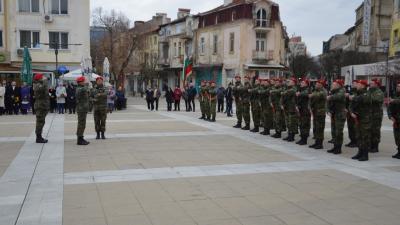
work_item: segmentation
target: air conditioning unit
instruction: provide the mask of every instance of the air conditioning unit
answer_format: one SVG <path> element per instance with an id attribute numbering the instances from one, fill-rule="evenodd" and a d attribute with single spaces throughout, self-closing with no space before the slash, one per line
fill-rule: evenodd
<path id="1" fill-rule="evenodd" d="M 53 18 L 52 15 L 45 15 L 44 18 L 45 22 L 48 23 L 49 23 L 53 22 Z"/>
<path id="2" fill-rule="evenodd" d="M 17 53 L 18 57 L 23 57 L 24 51 L 23 49 L 17 49 Z"/>

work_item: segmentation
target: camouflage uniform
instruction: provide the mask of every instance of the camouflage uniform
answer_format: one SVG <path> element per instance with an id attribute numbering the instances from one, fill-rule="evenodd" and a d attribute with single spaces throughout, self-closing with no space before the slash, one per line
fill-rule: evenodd
<path id="1" fill-rule="evenodd" d="M 393 123 L 393 131 L 394 135 L 395 143 L 397 147 L 398 153 L 392 157 L 395 158 L 400 159 L 400 92 L 397 92 L 396 95 L 391 101 L 388 107 L 388 115 L 389 119 L 394 119 L 395 121 L 395 123 Z"/>
<path id="2" fill-rule="evenodd" d="M 208 91 L 209 97 L 210 115 L 211 121 L 214 122 L 216 121 L 216 116 L 217 98 L 217 88 L 215 87 L 210 87 Z"/>
<path id="3" fill-rule="evenodd" d="M 259 98 L 259 94 L 258 92 L 260 88 L 260 84 L 256 84 L 252 87 L 253 88 L 249 90 L 250 94 L 251 109 L 252 117 L 254 125 L 254 130 L 253 128 L 252 132 L 258 132 L 259 130 L 260 125 L 261 109 Z"/>
<path id="4" fill-rule="evenodd" d="M 351 116 L 352 101 L 348 98 L 346 98 L 346 107 L 348 112 L 347 113 L 347 124 L 350 143 L 345 146 L 352 148 L 355 147 L 357 147 L 358 133 L 356 127 L 355 121 Z M 357 92 L 355 88 L 352 89 L 352 94 L 355 96 L 357 96 Z"/>
<path id="5" fill-rule="evenodd" d="M 199 90 L 199 98 L 200 108 L 202 116 L 200 119 L 206 119 L 205 102 L 206 102 L 205 91 L 205 87 L 207 87 L 203 84 L 202 84 Z"/>
<path id="6" fill-rule="evenodd" d="M 368 153 L 370 149 L 371 145 L 371 98 L 366 88 L 358 91 L 359 92 L 358 96 L 353 98 L 352 111 L 357 117 L 357 123 L 356 121 L 357 128 L 359 132 L 358 143 L 359 151 L 357 155 L 352 158 L 357 159 L 361 161 L 368 161 Z"/>
<path id="7" fill-rule="evenodd" d="M 282 95 L 282 106 L 283 106 L 286 117 L 288 130 L 289 136 L 284 140 L 291 141 L 289 142 L 294 141 L 294 136 L 299 133 L 298 132 L 298 115 L 296 109 L 296 88 L 293 86 L 288 86 Z"/>
<path id="8" fill-rule="evenodd" d="M 236 108 L 237 126 L 236 124 L 235 128 L 241 128 L 243 113 L 243 109 L 241 97 L 241 91 L 243 90 L 243 86 L 241 82 L 240 81 L 236 81 L 235 85 L 233 88 L 233 95 L 235 99 Z"/>
<path id="9" fill-rule="evenodd" d="M 250 82 L 245 82 L 245 83 L 241 92 L 241 96 L 243 113 L 243 118 L 246 125 L 244 128 L 244 130 L 249 130 L 250 128 L 250 95 L 249 90 L 251 89 L 251 85 Z"/>
<path id="10" fill-rule="evenodd" d="M 210 104 L 209 97 L 210 86 L 206 86 L 204 89 L 204 98 L 205 96 L 204 101 L 204 107 L 206 118 L 207 120 L 211 120 L 211 108 Z"/>
<path id="11" fill-rule="evenodd" d="M 310 105 L 312 113 L 313 119 L 314 137 L 316 141 L 315 145 L 311 145 L 310 147 L 312 148 L 321 149 L 323 148 L 322 143 L 324 139 L 325 120 L 326 116 L 326 107 L 327 95 L 327 91 L 323 88 L 320 89 L 316 88 L 311 95 L 310 100 Z"/>
<path id="12" fill-rule="evenodd" d="M 311 114 L 309 106 L 309 96 L 310 92 L 309 87 L 305 87 L 300 89 L 299 95 L 297 98 L 297 107 L 299 115 L 299 121 L 300 135 L 302 139 L 297 144 L 303 145 L 307 145 L 307 140 L 310 134 L 311 124 Z"/>
<path id="13" fill-rule="evenodd" d="M 279 138 L 281 137 L 281 132 L 284 131 L 284 118 L 283 111 L 281 107 L 281 94 L 282 90 L 281 87 L 273 87 L 270 92 L 270 100 L 274 114 L 274 128 L 276 132 L 276 134 L 272 137 Z"/>
<path id="14" fill-rule="evenodd" d="M 331 91 L 331 95 L 329 101 L 330 108 L 329 106 L 329 108 L 331 116 L 331 128 L 333 136 L 334 146 L 333 150 L 328 151 L 329 153 L 340 154 L 343 143 L 343 131 L 346 120 L 346 99 L 345 92 L 344 88 L 338 88 L 340 89 L 333 90 Z"/>
<path id="15" fill-rule="evenodd" d="M 270 130 L 273 129 L 273 113 L 270 101 L 270 87 L 264 86 L 260 88 L 259 92 L 261 105 L 263 121 L 264 130 L 265 131 L 261 134 L 268 135 L 270 134 Z"/>
<path id="16" fill-rule="evenodd" d="M 101 134 L 103 139 L 105 139 L 104 134 L 106 130 L 107 108 L 107 89 L 103 86 L 105 85 L 97 85 L 92 89 L 91 96 L 93 100 L 93 112 L 95 125 L 95 129 L 97 133 L 97 139 L 101 138 L 100 137 L 100 132 Z"/>
<path id="17" fill-rule="evenodd" d="M 76 99 L 77 105 L 76 110 L 78 118 L 77 134 L 78 138 L 81 137 L 83 138 L 85 129 L 86 127 L 86 122 L 87 114 L 89 111 L 89 91 L 88 87 L 84 86 L 79 86 L 79 84 L 76 90 Z"/>
<path id="18" fill-rule="evenodd" d="M 49 91 L 48 84 L 47 80 L 42 80 L 38 81 L 34 81 L 33 86 L 34 93 L 35 99 L 34 107 L 36 112 L 36 128 L 35 132 L 37 137 L 37 142 L 41 140 L 45 141 L 42 137 L 43 128 L 45 124 L 45 119 L 48 113 L 50 106 Z"/>
<path id="19" fill-rule="evenodd" d="M 370 151 L 373 153 L 379 152 L 379 147 L 378 147 L 381 140 L 381 130 L 383 118 L 383 112 L 384 94 L 379 87 L 372 87 L 369 89 L 369 93 L 371 98 L 371 147 Z"/>

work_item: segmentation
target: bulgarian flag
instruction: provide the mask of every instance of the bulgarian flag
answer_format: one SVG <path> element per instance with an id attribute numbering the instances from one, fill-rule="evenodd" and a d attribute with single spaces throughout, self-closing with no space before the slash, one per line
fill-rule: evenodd
<path id="1" fill-rule="evenodd" d="M 184 69 L 183 73 L 184 77 L 183 78 L 185 79 L 183 79 L 186 83 L 187 78 L 192 75 L 193 69 L 193 62 L 191 58 L 187 58 L 184 63 Z"/>

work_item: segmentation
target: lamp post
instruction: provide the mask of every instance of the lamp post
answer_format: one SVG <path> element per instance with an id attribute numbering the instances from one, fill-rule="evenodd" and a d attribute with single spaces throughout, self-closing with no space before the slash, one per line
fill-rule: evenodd
<path id="1" fill-rule="evenodd" d="M 83 44 L 63 44 L 56 42 L 52 42 L 50 43 L 39 43 L 47 46 L 48 46 L 52 49 L 54 49 L 55 57 L 56 74 L 58 75 L 58 58 L 59 50 L 62 49 L 62 46 L 80 46 Z"/>

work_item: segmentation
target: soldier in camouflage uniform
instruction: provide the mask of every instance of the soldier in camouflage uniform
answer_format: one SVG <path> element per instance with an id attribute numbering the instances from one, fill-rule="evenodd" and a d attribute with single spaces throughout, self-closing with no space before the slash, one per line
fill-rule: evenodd
<path id="1" fill-rule="evenodd" d="M 292 78 L 292 79 L 287 80 L 287 86 L 286 90 L 282 93 L 282 108 L 285 113 L 287 121 L 288 132 L 288 136 L 284 140 L 289 142 L 293 142 L 295 139 L 295 135 L 298 134 L 298 115 L 296 109 L 296 93 L 297 91 L 296 86 L 297 82 L 296 78 Z"/>
<path id="2" fill-rule="evenodd" d="M 49 93 L 48 82 L 46 77 L 41 74 L 36 74 L 34 77 L 33 88 L 35 99 L 34 107 L 36 112 L 36 131 L 35 129 L 36 137 L 36 143 L 40 143 L 43 144 L 48 142 L 48 140 L 44 139 L 42 136 L 43 128 L 45 124 L 45 119 L 48 113 L 50 106 Z"/>
<path id="3" fill-rule="evenodd" d="M 359 80 L 357 85 L 358 97 L 352 97 L 352 116 L 356 121 L 357 128 L 359 131 L 358 144 L 359 152 L 351 159 L 362 161 L 368 161 L 369 157 L 368 155 L 371 145 L 371 98 L 369 93 L 367 89 L 368 85 L 368 81 L 364 80 Z"/>
<path id="4" fill-rule="evenodd" d="M 381 140 L 381 130 L 383 118 L 383 112 L 384 94 L 381 89 L 380 90 L 381 85 L 380 81 L 377 79 L 373 79 L 370 85 L 369 92 L 371 99 L 371 146 L 370 151 L 371 153 L 375 153 L 379 152 L 379 144 Z"/>
<path id="5" fill-rule="evenodd" d="M 209 96 L 210 114 L 210 122 L 216 122 L 216 116 L 217 98 L 217 91 L 216 84 L 213 80 L 211 83 L 211 86 L 208 91 Z"/>
<path id="6" fill-rule="evenodd" d="M 207 121 L 211 121 L 211 109 L 210 102 L 209 91 L 211 87 L 211 81 L 207 81 L 206 84 L 205 91 L 204 89 L 205 99 L 204 105 L 205 107 L 205 111 L 206 119 Z"/>
<path id="7" fill-rule="evenodd" d="M 205 94 L 206 84 L 204 80 L 202 80 L 201 83 L 201 85 L 199 89 L 199 99 L 201 114 L 203 115 L 198 119 L 204 119 L 202 120 L 206 119 L 205 110 L 205 106 L 206 98 Z"/>
<path id="8" fill-rule="evenodd" d="M 250 78 L 249 76 L 245 76 L 244 79 L 244 85 L 241 92 L 242 110 L 243 108 L 242 114 L 243 112 L 243 118 L 245 123 L 245 127 L 241 128 L 244 130 L 250 130 L 250 95 L 249 90 L 251 89 Z"/>
<path id="9" fill-rule="evenodd" d="M 398 153 L 392 156 L 392 157 L 396 159 L 400 159 L 400 81 L 398 81 L 396 88 L 396 93 L 394 97 L 390 101 L 388 108 L 388 116 L 391 121 L 392 119 L 393 125 L 393 129 L 395 141 L 397 148 Z"/>
<path id="10" fill-rule="evenodd" d="M 236 75 L 235 78 L 235 85 L 233 88 L 233 95 L 235 100 L 236 110 L 237 124 L 233 127 L 236 128 L 242 128 L 243 111 L 243 107 L 241 97 L 241 91 L 243 91 L 243 86 L 241 82 L 241 77 L 238 75 Z"/>
<path id="11" fill-rule="evenodd" d="M 347 144 L 346 147 L 353 148 L 357 147 L 357 142 L 358 136 L 355 121 L 351 116 L 351 106 L 352 102 L 350 99 L 350 93 L 348 94 L 346 94 L 346 98 L 347 118 L 347 124 L 350 143 Z M 351 95 L 355 96 L 357 95 L 357 91 L 356 86 L 357 86 L 357 82 L 355 79 L 352 83 L 351 91 Z"/>
<path id="12" fill-rule="evenodd" d="M 324 80 L 321 80 L 317 81 L 315 89 L 309 97 L 310 99 L 310 106 L 313 118 L 313 126 L 314 130 L 315 144 L 309 146 L 310 148 L 319 149 L 323 149 L 324 132 L 325 126 L 326 110 L 327 92 L 324 87 L 325 87 L 326 83 Z"/>
<path id="13" fill-rule="evenodd" d="M 281 106 L 282 82 L 282 80 L 278 79 L 274 80 L 275 86 L 271 89 L 270 94 L 270 98 L 271 106 L 273 110 L 274 118 L 274 124 L 275 134 L 271 137 L 276 138 L 281 138 L 282 134 L 281 136 L 282 131 L 284 131 L 284 113 Z"/>
<path id="14" fill-rule="evenodd" d="M 251 111 L 254 125 L 254 129 L 251 130 L 251 132 L 255 133 L 259 132 L 260 122 L 261 112 L 261 108 L 259 98 L 259 94 L 258 92 L 260 88 L 260 80 L 258 79 L 256 79 L 254 84 L 250 90 L 249 91 L 250 95 Z"/>
<path id="15" fill-rule="evenodd" d="M 311 114 L 309 106 L 309 95 L 310 93 L 309 82 L 307 79 L 303 79 L 300 84 L 300 88 L 299 92 L 296 93 L 297 99 L 297 111 L 299 115 L 299 119 L 300 137 L 301 137 L 300 141 L 296 142 L 296 144 L 301 145 L 307 145 L 307 141 L 310 134 L 311 124 Z"/>
<path id="16" fill-rule="evenodd" d="M 78 118 L 77 135 L 78 141 L 77 139 L 77 144 L 80 145 L 88 145 L 89 143 L 84 138 L 84 133 L 86 126 L 86 122 L 87 114 L 89 111 L 89 90 L 85 83 L 85 78 L 86 77 L 82 76 L 78 78 L 77 77 L 78 88 L 77 86 L 76 93 L 76 101 L 77 103 L 76 110 Z"/>
<path id="17" fill-rule="evenodd" d="M 104 86 L 102 77 L 98 77 L 96 80 L 96 86 L 92 89 L 91 96 L 93 100 L 93 107 L 94 111 L 93 111 L 95 126 L 96 134 L 96 139 L 106 139 L 105 135 L 107 114 L 107 90 Z"/>
<path id="18" fill-rule="evenodd" d="M 331 117 L 331 128 L 333 132 L 334 136 L 333 137 L 334 145 L 333 149 L 329 150 L 328 153 L 338 154 L 342 154 L 343 136 L 343 131 L 346 120 L 346 94 L 344 88 L 343 89 L 344 81 L 342 80 L 336 80 L 332 85 L 331 94 L 327 98 L 331 107 L 329 112 Z"/>
<path id="19" fill-rule="evenodd" d="M 270 135 L 270 130 L 273 129 L 273 114 L 271 105 L 270 100 L 270 81 L 266 79 L 261 82 L 261 87 L 259 91 L 260 98 L 261 108 L 262 111 L 261 116 L 263 119 L 263 123 L 264 131 L 260 134 L 265 135 Z"/>

